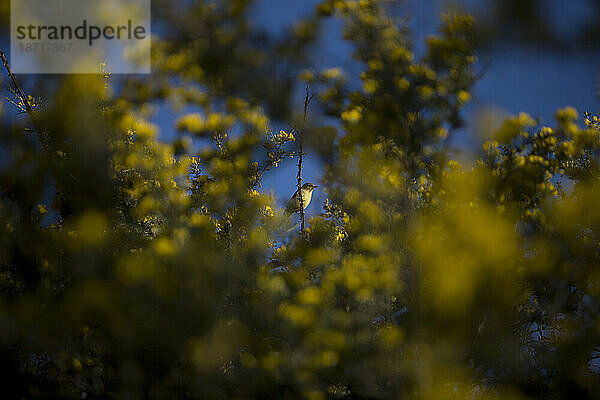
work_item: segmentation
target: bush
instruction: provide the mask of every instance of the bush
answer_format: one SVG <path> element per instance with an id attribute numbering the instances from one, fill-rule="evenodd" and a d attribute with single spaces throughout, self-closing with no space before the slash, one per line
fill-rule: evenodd
<path id="1" fill-rule="evenodd" d="M 597 208 L 600 146 L 597 117 L 566 108 L 558 112 L 555 127 L 543 127 L 525 114 L 509 118 L 474 160 L 464 166 L 448 154 L 447 135 L 461 125 L 460 109 L 469 101 L 477 62 L 472 18 L 458 14 L 445 15 L 438 35 L 428 38 L 423 56 L 416 57 L 407 30 L 377 1 L 324 1 L 309 21 L 301 21 L 284 38 L 256 46 L 260 32 L 247 23 L 248 4 L 234 0 L 207 4 L 163 0 L 154 5 L 160 8 L 165 30 L 156 42 L 153 78 L 78 75 L 36 78 L 48 92 L 28 120 L 5 117 L 1 126 L 0 207 L 0 366 L 7 398 L 416 398 L 597 398 L 599 392 L 600 213 Z M 307 220 L 304 233 L 291 228 L 273 196 L 260 189 L 263 177 L 298 155 L 297 141 L 306 140 L 306 152 L 322 155 L 324 172 L 321 187 L 328 195 L 321 214 Z M 339 18 L 360 72 L 356 77 L 340 68 L 310 69 L 320 25 L 328 18 Z M 154 106 L 167 103 L 174 107 L 175 140 L 161 142 L 151 116 Z M 290 102 L 291 89 L 308 84 L 316 95 L 305 124 Z M 273 134 L 271 124 L 289 121 L 291 128 Z M 203 47 L 189 32 L 211 38 Z"/>

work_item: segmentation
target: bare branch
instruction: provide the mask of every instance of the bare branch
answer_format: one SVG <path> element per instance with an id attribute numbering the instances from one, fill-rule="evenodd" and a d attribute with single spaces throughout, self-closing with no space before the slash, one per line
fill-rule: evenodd
<path id="1" fill-rule="evenodd" d="M 303 138 L 306 119 L 308 109 L 309 105 L 313 98 L 313 94 L 311 94 L 309 89 L 309 85 L 307 83 L 304 104 L 303 120 L 302 127 L 299 133 L 299 160 L 298 164 L 297 185 L 300 201 L 301 232 L 301 234 L 304 234 L 305 228 L 305 222 L 304 207 L 301 189 L 302 183 L 302 179 L 301 175 L 302 171 L 303 155 Z"/>
<path id="2" fill-rule="evenodd" d="M 22 100 L 25 107 L 25 110 L 29 116 L 34 126 L 34 128 L 39 134 L 39 131 L 36 126 L 36 120 L 34 115 L 34 111 L 28 100 L 27 96 L 26 96 L 13 73 L 9 63 L 5 56 L 4 52 L 0 51 L 0 58 L 5 67 L 18 95 Z"/>

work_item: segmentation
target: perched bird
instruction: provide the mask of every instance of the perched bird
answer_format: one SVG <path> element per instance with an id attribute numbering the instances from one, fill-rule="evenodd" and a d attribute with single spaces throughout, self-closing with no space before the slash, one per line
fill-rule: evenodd
<path id="1" fill-rule="evenodd" d="M 302 194 L 302 204 L 304 209 L 306 209 L 310 203 L 312 198 L 312 193 L 318 186 L 311 183 L 306 183 L 301 187 L 300 191 Z M 300 200 L 299 191 L 297 190 L 291 198 L 288 203 L 285 210 L 286 215 L 289 216 L 294 213 L 300 211 L 301 204 Z"/>

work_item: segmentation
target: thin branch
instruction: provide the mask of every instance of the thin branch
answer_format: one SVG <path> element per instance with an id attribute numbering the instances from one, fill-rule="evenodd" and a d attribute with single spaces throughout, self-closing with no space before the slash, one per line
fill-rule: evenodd
<path id="1" fill-rule="evenodd" d="M 34 128 L 36 132 L 40 133 L 36 126 L 36 120 L 33 109 L 29 102 L 27 97 L 18 82 L 16 77 L 13 73 L 9 63 L 3 51 L 0 49 L 0 58 L 5 67 L 18 95 L 23 102 L 26 111 L 29 116 Z"/>
<path id="2" fill-rule="evenodd" d="M 298 164 L 297 185 L 300 201 L 301 232 L 303 235 L 305 228 L 305 222 L 304 207 L 301 188 L 302 184 L 302 179 L 301 175 L 302 171 L 303 155 L 303 141 L 304 131 L 308 107 L 313 98 L 313 94 L 311 94 L 309 89 L 309 85 L 307 83 L 304 104 L 303 120 L 302 127 L 299 133 L 299 160 Z"/>

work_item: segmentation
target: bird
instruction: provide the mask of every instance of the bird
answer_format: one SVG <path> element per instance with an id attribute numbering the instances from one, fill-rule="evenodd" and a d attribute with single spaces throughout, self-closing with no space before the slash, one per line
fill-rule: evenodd
<path id="1" fill-rule="evenodd" d="M 305 210 L 310 203 L 312 198 L 312 193 L 318 186 L 308 182 L 303 184 L 300 190 L 302 194 L 302 205 Z M 292 214 L 300 211 L 301 204 L 300 201 L 299 190 L 296 191 L 289 201 L 286 207 L 285 212 L 288 217 Z"/>

